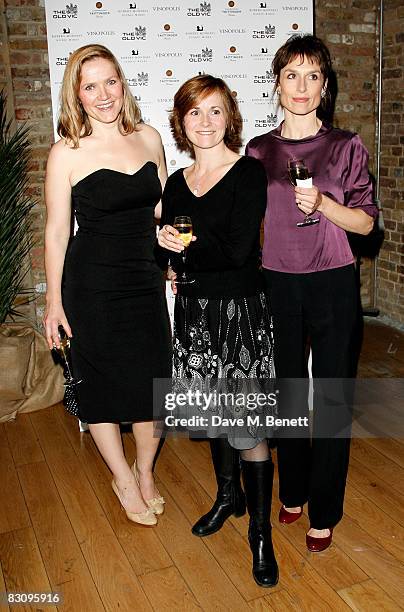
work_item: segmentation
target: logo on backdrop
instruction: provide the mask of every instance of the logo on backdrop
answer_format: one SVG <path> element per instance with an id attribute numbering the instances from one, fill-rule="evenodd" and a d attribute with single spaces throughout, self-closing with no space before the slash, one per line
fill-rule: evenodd
<path id="1" fill-rule="evenodd" d="M 55 65 L 58 66 L 64 66 L 67 64 L 69 57 L 65 56 L 66 57 L 57 57 L 55 60 Z"/>
<path id="2" fill-rule="evenodd" d="M 143 71 L 138 73 L 137 72 L 137 76 L 127 77 L 127 81 L 129 86 L 133 86 L 146 87 L 150 84 L 149 77 L 149 73 Z"/>
<path id="3" fill-rule="evenodd" d="M 248 78 L 248 74 L 246 73 L 221 73 L 223 74 L 219 74 L 219 77 L 226 81 L 227 80 L 243 80 Z"/>
<path id="4" fill-rule="evenodd" d="M 168 104 L 172 105 L 173 101 L 173 98 L 171 97 L 160 97 L 158 98 L 157 99 L 157 103 L 162 104 Z"/>
<path id="5" fill-rule="evenodd" d="M 298 33 L 298 31 L 300 27 L 298 23 L 292 23 L 291 26 L 291 30 L 290 30 L 287 32 L 286 33 L 288 37 L 291 36 L 300 36 L 302 35 Z"/>
<path id="6" fill-rule="evenodd" d="M 251 100 L 255 105 L 262 106 L 262 105 L 267 106 L 271 102 L 272 96 L 272 91 L 268 89 L 268 90 L 261 91 L 261 92 L 258 96 L 251 99 Z"/>
<path id="7" fill-rule="evenodd" d="M 219 30 L 220 34 L 245 34 L 247 30 L 243 28 L 220 28 Z"/>
<path id="8" fill-rule="evenodd" d="M 269 83 L 275 83 L 275 76 L 272 70 L 270 69 L 271 70 L 266 70 L 266 72 L 262 74 L 256 75 L 254 75 L 253 80 L 254 83 L 262 84 Z"/>
<path id="9" fill-rule="evenodd" d="M 178 33 L 174 30 L 172 25 L 168 23 L 165 23 L 162 27 L 161 31 L 158 33 L 158 37 L 161 38 L 168 40 L 173 38 L 178 37 Z"/>
<path id="10" fill-rule="evenodd" d="M 193 30 L 187 31 L 185 32 L 185 36 L 189 39 L 199 39 L 199 40 L 203 39 L 207 40 L 208 39 L 212 39 L 217 33 L 211 30 L 208 30 L 208 27 L 204 24 L 200 23 L 195 25 Z"/>
<path id="11" fill-rule="evenodd" d="M 123 32 L 122 35 L 121 39 L 126 41 L 137 40 L 146 40 L 146 27 L 142 26 L 136 26 L 133 31 L 129 32 Z"/>
<path id="12" fill-rule="evenodd" d="M 261 61 L 265 62 L 268 66 L 270 66 L 273 58 L 273 52 L 270 47 L 266 45 L 262 45 L 261 47 L 256 49 L 256 51 L 250 54 L 250 57 L 257 61 Z"/>
<path id="13" fill-rule="evenodd" d="M 87 31 L 86 34 L 89 37 L 100 37 L 115 36 L 116 34 L 116 32 L 115 31 L 107 30 L 102 30 L 98 31 Z"/>
<path id="14" fill-rule="evenodd" d="M 145 17 L 149 12 L 149 8 L 141 8 L 140 3 L 132 2 L 133 3 L 128 3 L 126 8 L 122 8 L 117 10 L 118 15 L 124 17 L 128 17 L 132 18 L 134 17 L 138 18 L 141 17 Z"/>
<path id="15" fill-rule="evenodd" d="M 272 2 L 258 2 L 256 6 L 255 7 L 251 7 L 249 8 L 249 12 L 253 15 L 262 17 L 264 15 L 274 14 L 279 12 L 279 8 L 277 7 L 271 6 Z"/>
<path id="16" fill-rule="evenodd" d="M 95 10 L 93 9 L 89 11 L 89 14 L 94 17 L 101 18 L 107 16 L 108 16 L 112 13 L 104 7 L 103 4 L 104 3 L 99 1 L 95 3 Z"/>
<path id="17" fill-rule="evenodd" d="M 130 63 L 134 62 L 139 63 L 148 63 L 151 59 L 151 55 L 144 52 L 143 49 L 135 48 L 131 48 L 128 55 L 123 55 L 119 57 L 122 62 Z"/>
<path id="18" fill-rule="evenodd" d="M 192 63 L 197 63 L 212 62 L 213 58 L 213 50 L 207 47 L 203 49 L 202 49 L 200 53 L 190 53 L 189 56 L 188 61 Z"/>
<path id="19" fill-rule="evenodd" d="M 177 87 L 179 83 L 179 79 L 176 75 L 172 69 L 166 69 L 163 74 L 160 78 L 160 83 L 168 86 L 172 86 Z"/>
<path id="20" fill-rule="evenodd" d="M 170 5 L 165 6 L 159 5 L 157 5 L 152 7 L 153 11 L 159 13 L 173 12 L 177 12 L 181 10 L 181 6 L 168 6 Z"/>
<path id="21" fill-rule="evenodd" d="M 266 115 L 265 119 L 260 119 L 256 118 L 254 124 L 255 127 L 258 128 L 268 129 L 268 128 L 272 129 L 272 128 L 276 127 L 278 120 L 277 114 L 271 113 Z"/>
<path id="22" fill-rule="evenodd" d="M 198 7 L 194 8 L 191 8 L 193 7 L 187 9 L 187 16 L 192 17 L 210 17 L 211 15 L 211 3 L 209 2 L 201 2 Z"/>
<path id="23" fill-rule="evenodd" d="M 77 4 L 71 4 L 73 3 L 65 5 L 65 9 L 61 10 L 53 10 L 53 11 L 52 15 L 53 19 L 77 19 L 78 13 L 78 8 Z"/>
<path id="24" fill-rule="evenodd" d="M 308 6 L 302 6 L 288 5 L 284 5 L 283 7 L 282 5 L 282 10 L 287 11 L 308 11 Z"/>
<path id="25" fill-rule="evenodd" d="M 222 13 L 223 13 L 227 16 L 232 17 L 238 15 L 242 13 L 242 10 L 236 6 L 236 2 L 233 0 L 229 0 L 229 1 L 224 4 L 226 4 L 225 8 L 222 9 Z"/>
<path id="26" fill-rule="evenodd" d="M 253 30 L 252 37 L 254 39 L 271 39 L 275 38 L 276 30 L 275 26 L 273 26 L 271 24 L 264 26 L 264 30 Z"/>
<path id="27" fill-rule="evenodd" d="M 243 59 L 243 56 L 239 51 L 235 45 L 232 45 L 228 48 L 226 53 L 224 53 L 223 58 L 228 61 L 239 61 Z"/>
<path id="28" fill-rule="evenodd" d="M 75 32 L 70 26 L 66 25 L 67 26 L 60 29 L 59 33 L 53 33 L 50 38 L 55 41 L 64 42 L 66 41 L 71 42 L 76 42 L 83 38 L 83 34 Z"/>
<path id="29" fill-rule="evenodd" d="M 155 54 L 154 54 L 156 58 L 176 58 L 183 57 L 183 53 L 181 52 L 174 51 L 172 52 L 155 52 Z"/>
<path id="30" fill-rule="evenodd" d="M 240 96 L 239 92 L 238 92 L 234 90 L 231 92 L 233 97 L 236 101 L 241 110 L 243 109 L 241 108 L 244 104 L 246 100 L 245 99 L 245 98 Z"/>

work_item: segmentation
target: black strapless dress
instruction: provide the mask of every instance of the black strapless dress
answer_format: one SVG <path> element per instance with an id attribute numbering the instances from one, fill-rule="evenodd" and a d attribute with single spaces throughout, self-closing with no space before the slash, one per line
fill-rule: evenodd
<path id="1" fill-rule="evenodd" d="M 131 175 L 107 169 L 97 170 L 80 181 L 72 188 L 72 200 L 79 229 L 69 245 L 66 255 L 63 282 L 63 305 L 73 333 L 71 346 L 74 375 L 82 379 L 82 383 L 76 386 L 81 420 L 89 423 L 112 422 L 137 422 L 153 420 L 153 378 L 171 378 L 171 359 L 172 345 L 162 276 L 153 256 L 156 237 L 154 218 L 154 207 L 162 195 L 156 164 L 147 161 L 139 171 Z"/>

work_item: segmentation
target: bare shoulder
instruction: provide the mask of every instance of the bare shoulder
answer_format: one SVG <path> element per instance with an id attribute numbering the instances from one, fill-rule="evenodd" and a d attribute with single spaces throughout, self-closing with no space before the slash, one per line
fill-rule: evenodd
<path id="1" fill-rule="evenodd" d="M 70 201 L 70 175 L 73 162 L 73 155 L 74 149 L 66 143 L 65 139 L 61 139 L 53 145 L 50 151 L 46 168 L 45 183 L 45 190 L 46 202 L 48 207 L 54 202 L 59 202 L 60 207 L 62 202 L 67 206 Z"/>
<path id="2" fill-rule="evenodd" d="M 159 132 L 149 124 L 142 123 L 137 125 L 138 132 L 143 138 L 147 139 L 148 142 L 157 146 L 161 145 L 162 141 Z"/>
<path id="3" fill-rule="evenodd" d="M 51 148 L 48 159 L 48 167 L 53 167 L 55 164 L 66 169 L 71 167 L 73 156 L 74 149 L 63 139 L 59 139 Z"/>

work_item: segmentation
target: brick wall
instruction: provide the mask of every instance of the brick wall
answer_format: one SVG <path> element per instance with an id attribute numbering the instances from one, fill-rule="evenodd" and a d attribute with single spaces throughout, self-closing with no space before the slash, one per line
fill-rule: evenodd
<path id="1" fill-rule="evenodd" d="M 404 156 L 404 83 L 403 78 L 404 42 L 404 6 L 402 0 L 385 0 L 383 86 L 382 111 L 382 132 L 381 181 L 381 194 L 385 223 L 385 239 L 378 262 L 378 282 L 377 299 L 382 312 L 394 320 L 404 323 Z"/>
<path id="2" fill-rule="evenodd" d="M 5 2 L 8 33 L 1 31 L 2 50 L 6 44 L 9 51 L 13 84 L 15 111 L 17 122 L 27 120 L 32 127 L 32 139 L 34 146 L 34 165 L 31 177 L 31 193 L 38 201 L 33 213 L 37 244 L 32 253 L 33 282 L 38 291 L 36 306 L 38 320 L 42 319 L 44 300 L 43 239 L 44 211 L 43 185 L 45 164 L 50 145 L 53 140 L 44 4 L 43 0 L 1 0 Z M 317 35 L 326 41 L 332 54 L 338 78 L 339 91 L 336 105 L 335 122 L 339 127 L 359 132 L 370 153 L 370 168 L 374 167 L 375 100 L 377 41 L 375 34 L 378 2 L 370 0 L 315 0 L 315 25 Z M 398 65 L 400 50 L 402 60 L 402 10 L 400 0 L 386 0 L 386 80 L 384 110 L 382 199 L 386 210 L 386 224 L 390 223 L 388 241 L 382 252 L 379 267 L 379 304 L 383 312 L 397 321 L 404 322 L 404 313 L 399 303 L 400 291 L 399 281 L 404 269 L 402 245 L 399 245 L 403 227 L 402 206 L 403 132 L 398 123 L 402 115 L 403 94 L 399 86 L 401 71 Z M 371 261 L 365 259 L 361 267 L 362 297 L 365 306 L 371 300 Z M 388 92 L 394 92 L 394 101 L 387 102 Z M 0 67 L 0 83 L 5 79 Z"/>
<path id="3" fill-rule="evenodd" d="M 315 27 L 316 35 L 323 39 L 326 43 L 330 50 L 338 80 L 338 94 L 335 112 L 334 124 L 344 129 L 348 129 L 359 133 L 368 149 L 373 164 L 375 121 L 375 92 L 377 67 L 376 26 L 378 2 L 373 2 L 369 0 L 315 0 Z"/>
<path id="4" fill-rule="evenodd" d="M 338 82 L 338 95 L 335 108 L 334 125 L 359 133 L 370 154 L 369 166 L 372 172 L 375 166 L 376 83 L 378 66 L 377 61 L 377 40 L 376 33 L 377 27 L 378 3 L 370 0 L 315 0 L 315 33 L 329 46 Z M 360 277 L 361 281 L 361 299 L 364 307 L 372 305 L 374 288 L 373 283 L 373 269 L 374 261 L 366 257 L 361 257 Z M 364 241 L 360 240 L 361 245 L 365 246 Z"/>

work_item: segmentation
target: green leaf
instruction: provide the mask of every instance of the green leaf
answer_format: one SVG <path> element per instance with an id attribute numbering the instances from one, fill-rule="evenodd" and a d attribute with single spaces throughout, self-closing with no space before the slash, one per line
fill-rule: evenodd
<path id="1" fill-rule="evenodd" d="M 33 244 L 33 232 L 31 224 L 30 211 L 36 203 L 27 195 L 29 164 L 30 166 L 31 145 L 29 138 L 29 129 L 25 126 L 20 127 L 15 133 L 11 133 L 11 121 L 7 116 L 6 96 L 3 89 L 0 93 L 0 324 L 4 322 L 7 316 L 18 316 L 18 312 L 15 306 L 17 295 L 19 305 L 26 303 L 34 298 L 34 292 L 23 287 L 25 277 L 29 268 L 29 261 L 28 257 Z"/>

